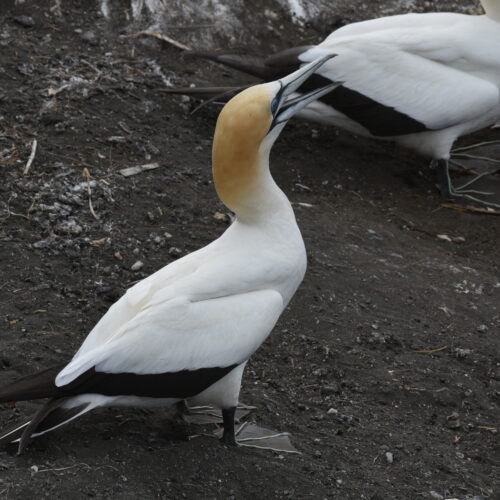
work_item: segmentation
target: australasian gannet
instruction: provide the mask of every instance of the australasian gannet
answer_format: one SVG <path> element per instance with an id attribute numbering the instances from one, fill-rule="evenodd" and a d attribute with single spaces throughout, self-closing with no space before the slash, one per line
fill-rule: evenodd
<path id="1" fill-rule="evenodd" d="M 275 183 L 269 171 L 269 154 L 273 144 L 289 118 L 303 106 L 332 89 L 336 84 L 330 82 L 323 88 L 295 97 L 294 91 L 331 56 L 326 56 L 277 81 L 255 86 L 234 97 L 222 110 L 217 121 L 213 143 L 212 163 L 215 186 L 220 199 L 236 214 L 236 220 L 222 236 L 207 246 L 167 266 L 135 285 L 111 307 L 90 333 L 71 361 L 17 381 L 0 390 L 0 402 L 45 398 L 51 398 L 32 418 L 1 433 L 0 444 L 19 440 L 19 453 L 23 450 L 31 438 L 52 430 L 97 407 L 120 405 L 156 406 L 173 404 L 185 400 L 195 404 L 209 404 L 222 409 L 224 425 L 223 442 L 235 444 L 234 415 L 239 396 L 242 373 L 249 358 L 267 337 L 303 279 L 306 267 L 306 255 L 303 241 L 288 199 Z"/>
<path id="2" fill-rule="evenodd" d="M 266 80 L 273 80 L 295 70 L 303 64 L 327 54 L 337 54 L 301 86 L 298 92 L 306 92 L 334 81 L 343 83 L 302 110 L 296 115 L 314 121 L 334 125 L 363 136 L 394 141 L 432 159 L 438 170 L 441 192 L 444 197 L 462 198 L 487 204 L 487 198 L 478 199 L 476 195 L 481 194 L 470 187 L 470 182 L 461 188 L 452 186 L 449 174 L 450 149 L 457 138 L 495 124 L 500 118 L 500 0 L 481 0 L 486 14 L 477 16 L 452 13 L 405 14 L 354 23 L 336 30 L 318 45 L 292 48 L 268 57 L 263 57 L 196 51 L 192 53 L 216 61 Z M 210 96 L 219 94 L 227 88 L 189 88 L 172 90 L 183 93 Z"/>

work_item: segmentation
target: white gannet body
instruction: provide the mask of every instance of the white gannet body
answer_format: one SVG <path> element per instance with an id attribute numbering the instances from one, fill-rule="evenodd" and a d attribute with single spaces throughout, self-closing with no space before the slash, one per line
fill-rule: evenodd
<path id="1" fill-rule="evenodd" d="M 237 404 L 243 370 L 249 358 L 267 337 L 302 280 L 306 269 L 306 256 L 303 241 L 288 199 L 271 178 L 268 161 L 271 147 L 290 116 L 317 96 L 317 92 L 297 100 L 288 96 L 326 59 L 322 59 L 281 80 L 257 86 L 242 92 L 227 104 L 218 118 L 213 145 L 213 173 L 216 189 L 221 199 L 236 215 L 236 220 L 222 236 L 207 246 L 167 266 L 135 285 L 111 307 L 90 333 L 70 363 L 17 381 L 0 391 L 0 401 L 13 401 L 48 397 L 52 398 L 33 418 L 0 434 L 0 443 L 20 440 L 20 452 L 32 437 L 54 429 L 96 407 L 115 405 L 169 405 L 184 400 L 217 406 L 224 411 L 224 441 L 234 444 L 234 411 Z"/>
<path id="2" fill-rule="evenodd" d="M 212 52 L 194 51 L 195 55 L 208 58 L 265 79 L 275 79 L 321 56 L 336 55 L 323 66 L 298 91 L 306 92 L 332 81 L 343 82 L 331 92 L 301 110 L 297 115 L 309 120 L 337 126 L 363 136 L 393 141 L 437 161 L 443 195 L 474 199 L 474 191 L 454 189 L 448 176 L 448 162 L 452 145 L 457 138 L 497 123 L 500 118 L 500 0 L 481 0 L 487 14 L 478 16 L 450 13 L 405 14 L 354 23 L 336 30 L 318 45 L 292 48 L 265 58 Z M 177 89 L 173 91 L 190 94 L 215 95 L 221 88 L 203 89 Z"/>
<path id="3" fill-rule="evenodd" d="M 401 15 L 348 25 L 336 31 L 320 44 L 303 52 L 297 59 L 305 63 L 321 54 L 334 53 L 338 55 L 317 72 L 325 78 L 343 82 L 343 86 L 301 111 L 301 116 L 337 125 L 362 135 L 393 140 L 433 159 L 449 159 L 452 144 L 458 137 L 494 124 L 500 115 L 500 23 L 487 15 L 475 16 L 447 13 Z"/>

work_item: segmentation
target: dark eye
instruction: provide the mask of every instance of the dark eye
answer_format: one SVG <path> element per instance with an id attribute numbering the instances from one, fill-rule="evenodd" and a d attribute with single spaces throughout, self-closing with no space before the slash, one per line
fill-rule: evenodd
<path id="1" fill-rule="evenodd" d="M 278 108 L 279 104 L 279 98 L 277 97 L 275 97 L 272 102 L 271 105 L 271 113 L 274 115 Z"/>

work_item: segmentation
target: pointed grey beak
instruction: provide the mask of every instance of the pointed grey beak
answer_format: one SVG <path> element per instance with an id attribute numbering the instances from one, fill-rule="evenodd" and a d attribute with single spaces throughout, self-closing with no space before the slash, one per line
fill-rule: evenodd
<path id="1" fill-rule="evenodd" d="M 273 121 L 271 128 L 290 119 L 295 113 L 308 104 L 326 94 L 343 83 L 339 82 L 333 82 L 323 87 L 314 90 L 308 93 L 293 97 L 290 97 L 302 84 L 306 80 L 321 66 L 335 55 L 328 55 L 310 63 L 284 78 L 278 80 L 281 85 L 281 89 L 278 92 L 272 103 L 273 117 Z"/>

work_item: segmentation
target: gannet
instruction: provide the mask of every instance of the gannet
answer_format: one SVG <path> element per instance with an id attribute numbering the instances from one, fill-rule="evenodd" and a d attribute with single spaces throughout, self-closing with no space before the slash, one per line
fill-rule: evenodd
<path id="1" fill-rule="evenodd" d="M 404 14 L 349 24 L 335 31 L 318 45 L 290 48 L 267 58 L 214 52 L 193 51 L 193 54 L 214 60 L 266 80 L 274 80 L 319 57 L 328 54 L 336 54 L 300 87 L 299 92 L 306 92 L 333 81 L 344 83 L 301 110 L 297 115 L 309 120 L 333 125 L 363 136 L 393 141 L 433 160 L 433 164 L 437 166 L 441 192 L 444 197 L 461 198 L 485 203 L 475 197 L 476 193 L 470 186 L 454 187 L 450 181 L 449 166 L 451 148 L 457 138 L 497 123 L 500 117 L 500 0 L 481 0 L 486 14 L 476 16 L 453 13 Z M 228 88 L 186 88 L 173 91 L 204 96 L 215 95 Z"/>
<path id="2" fill-rule="evenodd" d="M 249 358 L 267 337 L 303 279 L 306 267 L 305 247 L 290 202 L 274 181 L 269 170 L 269 156 L 271 148 L 289 118 L 303 106 L 332 89 L 335 83 L 296 98 L 294 91 L 331 56 L 326 56 L 279 80 L 249 88 L 229 101 L 218 117 L 213 141 L 212 160 L 213 177 L 218 196 L 236 215 L 235 222 L 217 239 L 207 246 L 172 263 L 130 288 L 99 321 L 68 364 L 51 368 L 8 385 L 0 391 L 0 402 L 51 398 L 32 418 L 0 433 L 0 444 L 19 440 L 19 453 L 25 448 L 31 438 L 46 433 L 98 407 L 130 405 L 146 406 L 171 405 L 185 400 L 194 405 L 209 404 L 222 409 L 224 429 L 223 442 L 235 445 L 234 418 L 244 368 Z"/>

